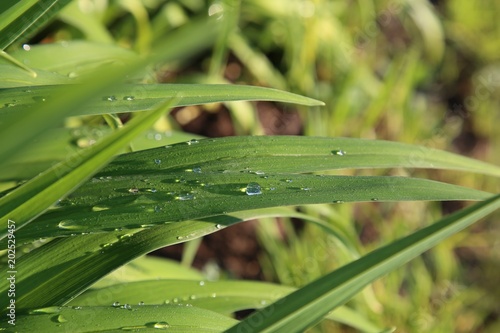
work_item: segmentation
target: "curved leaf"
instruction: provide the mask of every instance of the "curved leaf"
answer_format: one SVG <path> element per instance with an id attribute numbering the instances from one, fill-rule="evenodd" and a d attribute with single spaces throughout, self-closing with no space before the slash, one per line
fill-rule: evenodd
<path id="1" fill-rule="evenodd" d="M 284 91 L 268 88 L 252 86 L 220 84 L 137 84 L 135 85 L 127 85 L 107 91 L 106 94 L 94 99 L 87 100 L 85 107 L 79 109 L 72 115 L 89 115 L 130 112 L 150 110 L 166 99 L 176 97 L 178 101 L 175 106 L 183 106 L 219 102 L 245 100 L 250 101 L 272 101 L 313 106 L 324 105 L 324 103 L 313 99 Z M 45 86 L 21 87 L 0 89 L 0 105 L 16 101 L 15 105 L 8 107 L 0 108 L 0 116 L 5 116 L 13 113 L 28 112 L 32 107 L 36 107 L 42 101 L 51 101 L 60 93 L 61 85 L 55 86 L 43 85 Z M 68 85 L 68 90 L 71 86 L 75 90 L 79 85 Z"/>

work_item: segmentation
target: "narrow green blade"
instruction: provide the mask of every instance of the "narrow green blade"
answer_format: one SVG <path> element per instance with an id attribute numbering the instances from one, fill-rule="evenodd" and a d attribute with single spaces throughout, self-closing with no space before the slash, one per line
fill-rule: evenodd
<path id="1" fill-rule="evenodd" d="M 177 174 L 148 174 L 121 176 L 114 176 L 110 179 L 104 178 L 95 178 L 81 187 L 65 201 L 60 202 L 60 209 L 53 209 L 34 221 L 30 228 L 18 230 L 16 238 L 21 243 L 40 238 L 69 236 L 80 233 L 101 232 L 117 229 L 132 229 L 172 222 L 203 218 L 245 210 L 282 206 L 325 203 L 385 201 L 432 200 L 481 200 L 490 197 L 489 193 L 449 184 L 422 179 L 399 177 L 333 176 L 318 177 L 314 175 L 269 174 L 264 177 L 250 174 L 227 174 L 222 177 L 184 172 Z M 5 216 L 23 216 L 17 212 Z M 257 195 L 248 195 L 252 191 L 258 191 Z M 21 204 L 20 211 L 26 212 Z"/>
<path id="2" fill-rule="evenodd" d="M 118 113 L 149 110 L 166 99 L 176 96 L 179 100 L 175 106 L 181 106 L 219 102 L 244 100 L 251 101 L 273 101 L 313 106 L 324 105 L 322 102 L 309 98 L 287 92 L 269 88 L 251 86 L 219 84 L 150 84 L 146 85 L 126 85 L 109 91 L 104 95 L 88 101 L 86 106 L 72 115 L 90 115 L 112 113 Z M 53 100 L 59 92 L 61 85 L 56 86 L 39 86 L 8 88 L 0 89 L 0 105 L 7 104 L 15 99 L 16 104 L 9 107 L 0 108 L 0 117 L 13 113 L 22 112 L 27 112 L 31 107 L 35 107 L 44 100 Z"/>
<path id="3" fill-rule="evenodd" d="M 267 307 L 253 314 L 225 332 L 300 332 L 313 325 L 324 317 L 328 312 L 345 303 L 370 283 L 400 266 L 431 248 L 447 237 L 456 233 L 496 210 L 500 208 L 500 194 L 482 202 L 478 203 L 441 220 L 408 236 L 376 250 L 361 258 L 309 284 L 295 292 L 283 298 L 278 302 Z"/>

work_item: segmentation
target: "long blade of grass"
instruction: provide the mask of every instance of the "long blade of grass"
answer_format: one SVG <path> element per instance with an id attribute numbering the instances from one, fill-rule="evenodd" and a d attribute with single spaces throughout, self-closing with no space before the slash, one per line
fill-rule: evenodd
<path id="1" fill-rule="evenodd" d="M 287 92 L 269 88 L 250 86 L 215 84 L 149 84 L 147 85 L 130 85 L 111 90 L 105 94 L 87 102 L 86 107 L 78 110 L 74 115 L 91 115 L 111 113 L 118 113 L 149 110 L 167 98 L 177 97 L 180 99 L 175 106 L 181 106 L 210 103 L 242 100 L 253 101 L 261 100 L 300 104 L 312 106 L 325 104 L 319 101 Z M 43 86 L 8 88 L 0 90 L 0 104 L 6 104 L 15 99 L 17 105 L 0 109 L 0 117 L 13 113 L 28 112 L 32 106 L 36 106 L 42 100 L 53 100 L 62 86 Z"/>
<path id="2" fill-rule="evenodd" d="M 203 218 L 245 210 L 282 206 L 325 203 L 424 200 L 480 200 L 490 197 L 490 193 L 448 184 L 422 179 L 399 177 L 327 176 L 319 177 L 313 175 L 269 174 L 264 177 L 248 174 L 227 174 L 222 177 L 184 173 L 166 175 L 114 176 L 110 179 L 97 177 L 80 188 L 66 201 L 60 202 L 63 206 L 59 209 L 54 209 L 41 216 L 27 229 L 17 231 L 17 238 L 20 243 L 40 238 L 67 236 L 78 233 L 101 232 L 116 229 L 132 229 L 172 222 Z M 246 193 L 258 189 L 261 194 L 250 196 Z M 23 216 L 16 211 L 5 215 L 14 217 Z M 24 212 L 22 204 L 19 209 Z"/>
<path id="3" fill-rule="evenodd" d="M 496 210 L 500 208 L 500 194 L 482 202 L 478 203 L 443 219 L 408 236 L 376 250 L 363 257 L 332 272 L 280 300 L 279 304 L 273 304 L 253 314 L 226 332 L 300 332 L 319 321 L 330 311 L 343 304 L 359 292 L 367 285 L 375 280 L 400 266 L 431 248 L 444 239 L 456 233 Z"/>

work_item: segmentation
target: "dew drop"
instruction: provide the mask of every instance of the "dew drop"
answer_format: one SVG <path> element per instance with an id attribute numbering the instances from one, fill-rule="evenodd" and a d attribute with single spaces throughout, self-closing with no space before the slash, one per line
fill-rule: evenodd
<path id="1" fill-rule="evenodd" d="M 116 101 L 118 99 L 114 96 L 113 95 L 109 96 L 103 97 L 103 100 L 107 101 L 112 102 Z"/>
<path id="2" fill-rule="evenodd" d="M 262 194 L 261 186 L 258 183 L 252 182 L 248 184 L 245 190 L 245 193 L 248 195 L 258 195 Z"/>
<path id="3" fill-rule="evenodd" d="M 96 212 L 103 211 L 111 209 L 110 208 L 106 206 L 93 206 L 92 209 L 92 211 Z"/>
<path id="4" fill-rule="evenodd" d="M 130 101 L 136 100 L 135 99 L 135 97 L 133 96 L 125 96 L 124 95 L 123 100 Z"/>
<path id="5" fill-rule="evenodd" d="M 177 200 L 185 201 L 187 200 L 191 200 L 195 199 L 195 196 L 193 194 L 189 193 L 182 193 L 184 194 L 180 194 L 174 198 Z"/>
<path id="6" fill-rule="evenodd" d="M 130 304 L 124 304 L 124 305 L 120 307 L 123 309 L 132 310 L 132 308 Z"/>
<path id="7" fill-rule="evenodd" d="M 80 310 L 83 308 L 80 306 L 74 306 L 73 309 L 76 310 Z"/>
<path id="8" fill-rule="evenodd" d="M 128 189 L 128 192 L 134 194 L 135 194 L 139 193 L 139 189 L 134 187 L 135 188 L 132 188 Z"/>
<path id="9" fill-rule="evenodd" d="M 17 104 L 13 103 L 6 103 L 5 102 L 4 107 L 13 107 Z"/>
<path id="10" fill-rule="evenodd" d="M 195 173 L 202 173 L 201 167 L 196 167 L 191 170 Z"/>
<path id="11" fill-rule="evenodd" d="M 119 307 L 120 306 L 120 302 L 116 301 L 111 305 L 114 307 Z"/>
<path id="12" fill-rule="evenodd" d="M 152 189 L 147 189 L 148 192 L 155 193 L 157 192 L 156 188 L 150 188 Z"/>
<path id="13" fill-rule="evenodd" d="M 167 145 L 163 147 L 167 149 L 172 148 L 172 146 L 171 145 Z"/>
<path id="14" fill-rule="evenodd" d="M 376 198 L 371 198 L 371 201 L 377 201 L 380 199 Z"/>
<path id="15" fill-rule="evenodd" d="M 132 234 L 125 234 L 120 236 L 119 235 L 119 240 L 124 240 L 129 238 L 132 237 Z"/>
<path id="16" fill-rule="evenodd" d="M 154 163 L 158 165 L 160 165 L 162 163 L 161 159 L 154 159 Z"/>
<path id="17" fill-rule="evenodd" d="M 301 187 L 300 189 L 304 191 L 310 191 L 310 188 L 308 187 Z"/>
<path id="18" fill-rule="evenodd" d="M 346 155 L 346 152 L 342 150 L 332 150 L 332 154 L 335 155 L 342 156 Z"/>
<path id="19" fill-rule="evenodd" d="M 163 322 L 158 322 L 154 323 L 153 328 L 158 329 L 166 329 L 170 327 L 170 326 L 167 322 L 161 321 Z"/>
<path id="20" fill-rule="evenodd" d="M 216 293 L 212 293 L 210 296 L 210 297 L 214 298 L 218 295 Z"/>
<path id="21" fill-rule="evenodd" d="M 176 236 L 177 240 L 181 240 L 185 238 L 182 236 L 177 236 L 177 238 Z"/>
<path id="22" fill-rule="evenodd" d="M 345 202 L 342 200 L 334 200 L 333 203 L 340 204 Z"/>
<path id="23" fill-rule="evenodd" d="M 31 98 L 36 102 L 46 102 L 46 98 L 44 97 L 39 96 L 35 96 Z"/>
<path id="24" fill-rule="evenodd" d="M 217 229 L 221 229 L 222 227 L 222 225 L 220 224 L 216 224 L 215 227 Z"/>
<path id="25" fill-rule="evenodd" d="M 67 322 L 67 318 L 66 320 L 62 315 L 58 315 L 57 318 L 56 318 L 59 323 L 62 323 Z"/>
<path id="26" fill-rule="evenodd" d="M 290 183 L 294 182 L 293 181 L 292 179 L 285 179 L 285 182 Z"/>
<path id="27" fill-rule="evenodd" d="M 58 228 L 66 230 L 74 230 L 83 228 L 81 226 L 76 224 L 74 221 L 70 220 L 63 220 L 58 224 Z"/>
<path id="28" fill-rule="evenodd" d="M 196 139 L 193 139 L 186 142 L 188 145 L 191 145 L 199 143 L 200 142 Z"/>
<path id="29" fill-rule="evenodd" d="M 200 281 L 199 284 L 200 286 L 204 286 L 205 285 L 205 281 Z"/>
<path id="30" fill-rule="evenodd" d="M 75 78 L 79 75 L 75 72 L 70 72 L 66 75 L 71 79 Z"/>
<path id="31" fill-rule="evenodd" d="M 154 138 L 156 141 L 160 141 L 162 139 L 162 135 L 160 133 L 156 133 L 154 136 Z"/>
<path id="32" fill-rule="evenodd" d="M 139 325 L 137 326 L 125 326 L 120 328 L 121 330 L 126 331 L 134 331 L 136 332 L 140 330 L 141 329 L 145 329 L 149 327 L 143 325 Z"/>
<path id="33" fill-rule="evenodd" d="M 138 304 L 139 306 L 143 306 L 145 303 L 142 301 L 141 300 Z"/>
<path id="34" fill-rule="evenodd" d="M 55 314 L 60 312 L 61 308 L 61 307 L 56 306 L 53 306 L 49 307 L 41 308 L 29 311 L 30 314 Z"/>
<path id="35" fill-rule="evenodd" d="M 111 247 L 113 244 L 114 243 L 105 243 L 99 246 L 103 249 L 105 249 Z"/>
<path id="36" fill-rule="evenodd" d="M 22 50 L 28 51 L 32 50 L 31 49 L 30 45 L 28 44 L 23 44 L 22 48 L 24 49 Z"/>

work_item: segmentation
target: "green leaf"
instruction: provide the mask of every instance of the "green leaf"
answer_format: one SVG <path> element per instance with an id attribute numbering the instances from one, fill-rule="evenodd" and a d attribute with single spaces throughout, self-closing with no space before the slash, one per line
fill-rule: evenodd
<path id="1" fill-rule="evenodd" d="M 300 332 L 313 325 L 324 317 L 328 312 L 345 303 L 370 283 L 414 258 L 436 245 L 444 239 L 458 232 L 496 210 L 500 208 L 500 194 L 482 202 L 478 203 L 454 214 L 399 240 L 380 248 L 357 260 L 342 267 L 311 283 L 254 314 L 225 332 Z"/>
<path id="2" fill-rule="evenodd" d="M 61 201 L 62 208 L 52 210 L 37 219 L 31 228 L 18 231 L 16 239 L 21 243 L 39 238 L 67 236 L 77 233 L 102 232 L 121 228 L 130 229 L 153 226 L 167 222 L 175 222 L 209 217 L 238 211 L 270 207 L 308 204 L 373 201 L 444 200 L 480 200 L 489 197 L 489 193 L 453 185 L 421 179 L 398 177 L 334 176 L 326 176 L 282 174 L 268 174 L 264 178 L 250 174 L 225 174 L 219 177 L 215 175 L 190 173 L 182 171 L 176 173 L 139 175 L 103 176 L 95 178 L 81 187 L 65 201 Z M 246 195 L 252 186 L 259 188 L 260 195 Z M 21 216 L 11 213 L 7 216 Z"/>
<path id="3" fill-rule="evenodd" d="M 72 308 L 66 307 L 54 307 L 37 309 L 26 315 L 21 315 L 16 318 L 15 331 L 20 332 L 32 332 L 34 328 L 41 333 L 74 332 L 106 332 L 125 331 L 156 332 L 163 330 L 186 333 L 197 332 L 220 332 L 238 321 L 208 310 L 194 307 L 171 305 L 130 305 L 99 307 L 76 307 Z M 1 325 L 7 327 L 7 323 Z"/>
<path id="4" fill-rule="evenodd" d="M 119 300 L 121 304 L 136 304 L 140 303 L 149 304 L 190 304 L 196 307 L 210 310 L 223 314 L 230 314 L 237 311 L 248 309 L 258 309 L 278 300 L 288 294 L 296 290 L 296 288 L 267 283 L 251 281 L 188 281 L 175 279 L 177 280 L 170 280 L 140 281 L 113 285 L 108 287 L 89 290 L 68 304 L 74 306 L 98 306 L 109 305 L 115 300 Z M 362 316 L 347 307 L 339 307 L 325 318 L 343 323 L 366 332 L 380 332 L 381 330 Z"/>
<path id="5" fill-rule="evenodd" d="M 313 106 L 324 105 L 322 102 L 295 94 L 270 88 L 238 85 L 220 84 L 150 84 L 146 85 L 127 85 L 111 90 L 97 98 L 87 101 L 87 105 L 72 115 L 90 115 L 112 113 L 118 113 L 149 110 L 166 99 L 175 96 L 180 99 L 175 106 L 182 106 L 220 102 L 244 100 L 251 101 L 272 101 Z M 0 89 L 0 105 L 15 100 L 16 104 L 10 107 L 0 108 L 0 117 L 15 112 L 27 112 L 31 107 L 36 106 L 43 100 L 53 100 L 62 86 L 35 86 L 30 88 L 22 87 Z M 79 86 L 69 85 L 75 87 Z"/>
<path id="6" fill-rule="evenodd" d="M 0 49 L 4 49 L 17 40 L 21 38 L 26 38 L 35 30 L 47 22 L 61 9 L 71 1 L 69 0 L 27 0 L 23 1 L 20 1 L 4 11 L 0 15 Z"/>

